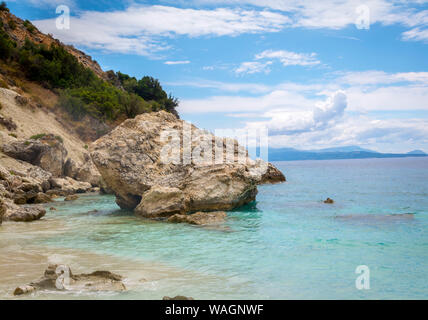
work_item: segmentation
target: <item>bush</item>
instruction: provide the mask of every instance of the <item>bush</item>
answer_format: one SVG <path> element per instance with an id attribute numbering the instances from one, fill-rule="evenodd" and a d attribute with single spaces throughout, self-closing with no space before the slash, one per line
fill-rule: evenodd
<path id="1" fill-rule="evenodd" d="M 23 24 L 26 29 L 31 33 L 33 33 L 36 29 L 34 25 L 28 20 L 25 20 Z"/>
<path id="2" fill-rule="evenodd" d="M 10 29 L 15 30 L 17 26 L 14 20 L 12 20 L 12 19 L 8 21 L 8 26 L 9 24 Z"/>
<path id="3" fill-rule="evenodd" d="M 0 4 L 0 11 L 5 11 L 9 12 L 9 8 L 8 10 L 6 2 L 2 1 Z"/>
<path id="4" fill-rule="evenodd" d="M 162 110 L 166 110 L 176 114 L 175 108 L 178 104 L 178 100 L 166 94 L 158 80 L 147 76 L 138 81 L 133 77 L 120 73 L 109 72 L 110 81 L 105 81 L 97 77 L 93 71 L 85 67 L 70 53 L 62 45 L 53 44 L 49 47 L 43 44 L 36 44 L 27 39 L 22 47 L 18 47 L 15 41 L 13 41 L 0 24 L 0 58 L 6 61 L 13 61 L 28 80 L 37 82 L 49 89 L 57 89 L 60 94 L 58 105 L 68 112 L 74 120 L 81 120 L 86 114 L 103 121 L 110 120 L 114 121 L 121 117 L 132 118 L 141 113 Z M 27 19 L 23 25 L 30 31 L 36 29 Z"/>
<path id="5" fill-rule="evenodd" d="M 46 136 L 46 134 L 44 133 L 39 133 L 41 134 L 34 135 L 30 137 L 30 140 L 38 140 Z"/>

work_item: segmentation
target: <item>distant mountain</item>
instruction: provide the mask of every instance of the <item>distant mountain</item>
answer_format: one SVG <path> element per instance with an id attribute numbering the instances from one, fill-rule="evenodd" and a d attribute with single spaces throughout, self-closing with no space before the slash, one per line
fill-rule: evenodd
<path id="1" fill-rule="evenodd" d="M 414 150 L 407 153 L 409 155 L 427 155 L 424 151 L 420 150 Z"/>
<path id="2" fill-rule="evenodd" d="M 362 148 L 358 146 L 347 146 L 343 147 L 339 147 L 329 148 L 314 150 L 308 150 L 308 151 L 317 153 L 334 152 L 363 152 L 378 153 L 378 152 L 371 150 Z"/>
<path id="3" fill-rule="evenodd" d="M 385 153 L 381 153 L 356 146 L 348 146 L 344 147 L 331 148 L 316 150 L 300 150 L 292 148 L 269 148 L 269 161 L 283 161 L 306 160 L 323 160 L 346 159 L 382 158 L 392 158 L 415 157 L 419 157 L 428 156 L 424 152 L 417 150 L 405 154 Z"/>

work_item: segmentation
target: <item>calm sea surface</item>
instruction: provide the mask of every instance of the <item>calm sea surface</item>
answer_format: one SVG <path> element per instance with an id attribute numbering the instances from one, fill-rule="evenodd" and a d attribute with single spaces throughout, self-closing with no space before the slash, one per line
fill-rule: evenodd
<path id="1" fill-rule="evenodd" d="M 72 294 L 42 293 L 30 298 L 103 299 L 160 299 L 165 295 L 184 295 L 202 299 L 428 299 L 428 158 L 407 158 L 402 159 L 378 159 L 280 162 L 275 164 L 286 174 L 288 182 L 280 185 L 260 186 L 257 202 L 229 213 L 227 223 L 213 227 L 198 227 L 141 220 L 128 211 L 119 210 L 112 196 L 88 195 L 74 202 L 59 201 L 46 207 L 56 206 L 57 211 L 49 211 L 43 220 L 29 224 L 4 223 L 0 228 L 0 298 L 10 298 L 15 287 L 37 279 L 50 261 L 70 264 L 73 270 L 82 272 L 106 269 L 125 275 L 128 292 L 117 294 Z M 364 264 L 370 269 L 370 290 L 356 290 L 356 267 Z M 328 205 L 321 202 L 328 197 L 333 198 L 336 204 Z"/>

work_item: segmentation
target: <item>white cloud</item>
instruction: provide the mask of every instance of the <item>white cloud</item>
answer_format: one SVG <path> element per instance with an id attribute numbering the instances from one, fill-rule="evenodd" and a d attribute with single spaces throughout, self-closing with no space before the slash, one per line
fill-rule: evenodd
<path id="1" fill-rule="evenodd" d="M 280 50 L 275 51 L 273 50 L 266 50 L 254 56 L 255 61 L 249 62 L 243 62 L 239 67 L 235 69 L 235 74 L 245 74 L 264 73 L 268 74 L 271 70 L 269 66 L 272 65 L 274 60 L 278 60 L 284 66 L 312 66 L 321 63 L 315 58 L 316 54 L 314 53 L 309 54 L 290 52 L 292 51 Z M 260 60 L 269 60 L 262 62 Z"/>
<path id="2" fill-rule="evenodd" d="M 310 111 L 278 109 L 269 111 L 263 114 L 263 117 L 270 118 L 270 121 L 254 122 L 246 123 L 249 128 L 262 126 L 266 126 L 269 130 L 270 135 L 293 134 L 323 130 L 334 125 L 344 116 L 344 112 L 347 106 L 347 99 L 346 94 L 342 91 L 337 91 L 329 96 L 325 101 L 319 103 Z"/>
<path id="3" fill-rule="evenodd" d="M 235 73 L 238 74 L 248 74 L 261 73 L 263 72 L 267 74 L 271 71 L 269 67 L 272 63 L 271 61 L 266 62 L 262 63 L 263 62 L 252 61 L 254 62 L 243 62 L 239 67 L 235 69 Z"/>
<path id="4" fill-rule="evenodd" d="M 282 90 L 276 90 L 264 95 L 255 97 L 235 96 L 216 96 L 200 99 L 182 99 L 178 111 L 181 113 L 190 113 L 194 114 L 198 113 L 217 112 L 225 112 L 229 113 L 238 112 L 261 112 L 274 109 L 293 110 L 311 110 L 317 101 L 307 98 L 303 95 L 297 92 Z"/>
<path id="5" fill-rule="evenodd" d="M 269 86 L 261 84 L 245 83 L 232 83 L 216 81 L 204 80 L 199 80 L 195 81 L 168 82 L 164 83 L 170 86 L 181 86 L 199 88 L 203 88 L 219 90 L 225 92 L 244 92 L 261 93 L 265 93 L 271 91 L 271 89 Z"/>
<path id="6" fill-rule="evenodd" d="M 404 40 L 413 41 L 419 41 L 428 42 L 428 28 L 423 29 L 419 28 L 414 28 L 410 30 L 403 33 L 402 36 Z"/>
<path id="7" fill-rule="evenodd" d="M 428 85 L 428 72 L 410 72 L 392 73 L 388 73 L 381 71 L 371 70 L 373 71 L 355 72 L 348 72 L 341 75 L 338 80 L 341 83 L 351 85 L 368 85 L 391 84 L 403 82 L 411 83 L 422 84 Z"/>
<path id="8" fill-rule="evenodd" d="M 291 20 L 287 27 L 342 29 L 351 25 L 355 25 L 361 14 L 358 12 L 357 8 L 364 4 L 369 10 L 369 24 L 379 23 L 385 25 L 401 25 L 405 27 L 411 27 L 412 29 L 402 34 L 404 40 L 422 41 L 427 42 L 428 10 L 421 10 L 421 5 L 428 2 L 423 0 L 404 1 L 394 0 L 390 1 L 386 0 L 327 0 L 323 1 L 315 0 L 307 0 L 303 1 L 297 0 L 193 0 L 193 3 L 201 5 L 208 4 L 238 6 L 243 6 L 248 5 L 282 12 L 288 16 Z"/>
<path id="9" fill-rule="evenodd" d="M 268 59 L 277 59 L 285 66 L 295 65 L 306 66 L 310 66 L 315 65 L 321 62 L 315 59 L 316 54 L 314 53 L 309 54 L 301 53 L 297 53 L 289 51 L 283 50 L 273 51 L 275 50 L 266 50 L 261 53 L 256 55 L 255 60 Z"/>
<path id="10" fill-rule="evenodd" d="M 220 8 L 212 10 L 205 10 L 187 9 L 164 6 L 138 6 L 134 5 L 123 11 L 104 12 L 90 11 L 84 11 L 79 16 L 71 18 L 71 30 L 58 30 L 55 23 L 55 19 L 33 21 L 35 25 L 44 32 L 53 34 L 64 42 L 95 49 L 103 49 L 108 51 L 126 53 L 134 53 L 148 55 L 153 52 L 157 52 L 167 47 L 164 43 L 154 40 L 160 37 L 183 36 L 195 37 L 206 36 L 235 36 L 247 33 L 276 32 L 282 29 L 284 25 L 289 22 L 289 18 L 281 14 L 268 11 L 234 9 Z"/>
<path id="11" fill-rule="evenodd" d="M 213 96 L 205 99 L 183 100 L 179 109 L 184 116 L 188 113 L 221 112 L 246 122 L 247 128 L 269 126 L 271 137 L 271 145 L 277 147 L 294 147 L 303 149 L 350 145 L 359 145 L 384 151 L 399 152 L 422 148 L 428 151 L 428 119 L 407 119 L 402 117 L 403 112 L 410 114 L 416 110 L 428 111 L 428 72 L 418 72 L 387 73 L 382 71 L 371 70 L 362 72 L 335 73 L 328 81 L 320 78 L 321 83 L 300 84 L 296 83 L 282 83 L 270 86 L 247 83 L 231 83 L 212 82 L 206 85 L 211 88 L 233 92 L 248 92 L 252 96 Z M 387 115 L 385 119 L 377 118 L 380 114 Z M 256 87 L 260 92 L 254 97 Z M 346 89 L 346 94 L 339 90 Z"/>
<path id="12" fill-rule="evenodd" d="M 70 7 L 74 7 L 75 5 L 75 1 L 73 0 L 28 0 L 22 1 L 24 0 L 19 0 L 21 2 L 26 2 L 31 5 L 37 7 L 47 6 L 50 7 L 55 7 L 61 5 L 66 5 Z M 17 2 L 18 0 L 10 0 L 7 2 Z"/>
<path id="13" fill-rule="evenodd" d="M 190 61 L 188 60 L 185 60 L 181 61 L 165 61 L 164 64 L 169 65 L 177 65 L 190 64 Z"/>

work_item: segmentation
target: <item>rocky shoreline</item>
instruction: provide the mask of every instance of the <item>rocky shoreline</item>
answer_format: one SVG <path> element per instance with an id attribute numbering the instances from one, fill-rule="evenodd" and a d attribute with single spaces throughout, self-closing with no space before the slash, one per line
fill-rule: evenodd
<path id="1" fill-rule="evenodd" d="M 74 161 L 67 157 L 67 151 L 62 141 L 51 133 L 40 137 L 34 137 L 30 139 L 22 139 L 10 138 L 2 147 L 3 157 L 8 157 L 11 164 L 5 166 L 0 161 L 0 191 L 1 221 L 29 222 L 40 219 L 46 214 L 46 210 L 37 204 L 50 203 L 55 197 L 73 195 L 73 194 L 99 191 L 101 177 L 88 156 L 86 163 L 78 166 L 73 165 Z"/>
<path id="2" fill-rule="evenodd" d="M 139 216 L 152 219 L 163 219 L 175 222 L 186 222 L 192 224 L 203 224 L 219 221 L 210 212 L 227 211 L 243 205 L 255 200 L 257 193 L 257 185 L 267 183 L 279 183 L 285 181 L 284 175 L 271 164 L 260 160 L 255 161 L 249 158 L 247 150 L 240 146 L 236 140 L 219 138 L 203 130 L 197 128 L 164 111 L 154 113 L 147 113 L 125 121 L 110 133 L 95 141 L 90 147 L 90 152 L 84 153 L 84 161 L 80 162 L 68 156 L 68 152 L 61 137 L 50 134 L 42 134 L 26 139 L 19 139 L 9 136 L 3 138 L 2 153 L 20 165 L 20 169 L 3 166 L 0 161 L 0 200 L 2 220 L 29 222 L 40 219 L 46 214 L 46 210 L 37 204 L 47 203 L 59 196 L 65 197 L 80 193 L 104 191 L 115 194 L 117 204 L 122 208 L 131 209 Z M 189 140 L 188 147 L 165 140 L 162 135 L 177 132 L 180 141 Z M 171 156 L 178 155 L 182 162 L 164 160 L 164 152 L 167 147 Z M 228 143 L 232 145 L 231 161 L 227 153 Z M 221 161 L 209 162 L 207 156 L 220 158 Z M 199 162 L 192 158 L 200 156 Z M 186 150 L 190 152 L 190 156 L 186 154 Z"/>

